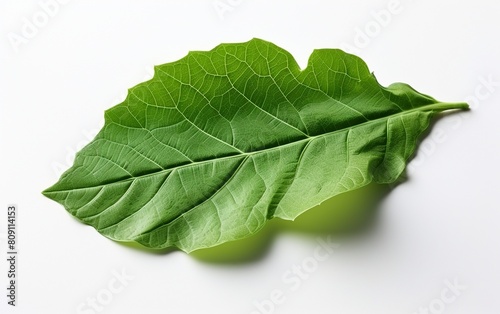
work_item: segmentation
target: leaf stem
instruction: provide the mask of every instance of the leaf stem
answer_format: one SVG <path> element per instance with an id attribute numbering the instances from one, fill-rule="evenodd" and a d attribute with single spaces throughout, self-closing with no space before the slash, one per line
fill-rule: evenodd
<path id="1" fill-rule="evenodd" d="M 456 109 L 465 110 L 469 110 L 470 108 L 468 104 L 464 102 L 452 103 L 448 103 L 438 102 L 433 104 L 424 106 L 419 108 L 421 110 L 427 110 L 442 111 Z"/>

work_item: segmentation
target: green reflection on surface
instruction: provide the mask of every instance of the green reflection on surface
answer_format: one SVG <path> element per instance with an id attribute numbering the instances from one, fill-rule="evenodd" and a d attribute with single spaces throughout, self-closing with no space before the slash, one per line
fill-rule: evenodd
<path id="1" fill-rule="evenodd" d="M 206 263 L 226 263 L 230 264 L 250 262 L 259 259 L 267 253 L 276 235 L 280 233 L 295 233 L 313 236 L 323 236 L 330 235 L 338 238 L 352 234 L 361 233 L 369 229 L 374 223 L 380 201 L 389 193 L 390 189 L 387 185 L 371 184 L 357 190 L 338 195 L 307 211 L 301 215 L 294 221 L 287 221 L 279 219 L 273 219 L 260 231 L 251 237 L 226 243 L 212 248 L 203 249 L 190 253 L 195 258 Z"/>

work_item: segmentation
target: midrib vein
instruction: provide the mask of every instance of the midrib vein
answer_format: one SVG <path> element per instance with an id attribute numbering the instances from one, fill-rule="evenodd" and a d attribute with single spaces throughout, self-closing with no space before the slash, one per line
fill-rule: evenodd
<path id="1" fill-rule="evenodd" d="M 222 161 L 235 158 L 243 158 L 284 148 L 284 147 L 296 145 L 301 143 L 313 141 L 313 140 L 349 130 L 354 128 L 361 127 L 368 124 L 374 124 L 384 120 L 410 114 L 419 111 L 434 111 L 438 112 L 455 109 L 467 109 L 468 105 L 465 103 L 448 103 L 436 102 L 438 103 L 431 104 L 390 115 L 371 120 L 365 122 L 329 132 L 313 136 L 311 136 L 295 141 L 282 145 L 249 152 L 244 152 L 228 156 L 197 161 L 182 165 L 154 172 L 119 180 L 117 181 L 104 184 L 92 186 L 86 186 L 72 189 L 48 191 L 43 192 L 43 194 L 48 195 L 55 193 L 68 192 L 102 187 L 141 179 L 169 172 L 171 171 L 203 164 L 216 161 Z"/>

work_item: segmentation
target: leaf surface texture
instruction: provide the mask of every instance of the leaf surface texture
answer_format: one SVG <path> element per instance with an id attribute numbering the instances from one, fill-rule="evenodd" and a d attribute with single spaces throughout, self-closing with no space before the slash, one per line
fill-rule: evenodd
<path id="1" fill-rule="evenodd" d="M 415 150 L 419 138 L 437 112 L 450 109 L 466 109 L 468 105 L 441 103 L 429 96 L 419 93 L 406 84 L 396 83 L 388 87 L 380 86 L 361 59 L 340 50 L 326 49 L 315 50 L 311 55 L 306 68 L 302 70 L 287 51 L 263 40 L 255 39 L 244 43 L 219 45 L 211 51 L 191 52 L 181 60 L 156 67 L 153 79 L 133 87 L 124 102 L 106 111 L 104 127 L 92 142 L 77 154 L 73 165 L 56 184 L 44 191 L 44 195 L 62 204 L 76 218 L 94 227 L 104 236 L 119 241 L 134 241 L 152 248 L 177 247 L 187 252 L 246 237 L 258 231 L 272 217 L 292 220 L 305 211 L 331 197 L 366 185 L 371 182 L 388 183 L 395 181 L 403 171 L 409 158 Z"/>

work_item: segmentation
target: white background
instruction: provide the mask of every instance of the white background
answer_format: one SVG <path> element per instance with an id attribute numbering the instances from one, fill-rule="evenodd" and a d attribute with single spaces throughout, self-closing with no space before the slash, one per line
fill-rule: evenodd
<path id="1" fill-rule="evenodd" d="M 469 1 L 391 0 L 367 1 L 261 1 L 70 0 L 48 8 L 52 16 L 45 14 L 39 2 L 7 0 L 0 3 L 0 146 L 0 234 L 1 313 L 334 313 L 478 313 L 500 313 L 500 165 L 499 113 L 500 89 L 499 1 Z M 255 237 L 187 255 L 183 252 L 153 253 L 107 240 L 90 227 L 77 222 L 59 205 L 39 193 L 57 180 L 60 172 L 70 166 L 74 152 L 87 142 L 101 126 L 104 110 L 122 101 L 128 88 L 151 77 L 153 65 L 175 61 L 191 50 L 208 50 L 222 42 L 243 42 L 255 37 L 269 40 L 290 51 L 303 66 L 314 48 L 344 47 L 362 57 L 384 86 L 399 80 L 443 101 L 468 101 L 474 110 L 439 118 L 409 167 L 408 180 L 392 189 L 373 186 L 354 193 L 343 195 L 301 216 L 295 223 L 274 221 Z M 18 204 L 19 257 L 18 307 L 6 306 L 6 205 Z M 314 258 L 318 238 L 341 245 L 322 262 Z M 288 273 L 305 262 L 307 280 Z M 269 304 L 272 290 L 282 291 L 281 304 Z M 116 274 L 124 271 L 128 277 L 122 284 L 116 280 Z M 282 276 L 294 277 L 297 286 L 283 281 Z M 460 289 L 454 293 L 448 286 L 458 283 Z M 92 298 L 97 298 L 97 311 L 91 308 Z M 34 18 L 39 26 L 26 29 Z"/>

